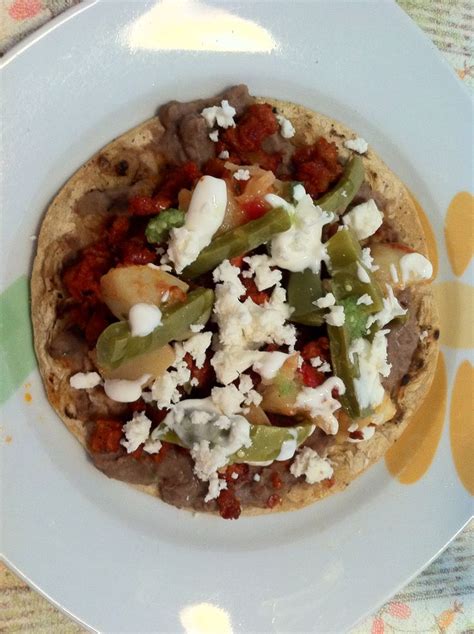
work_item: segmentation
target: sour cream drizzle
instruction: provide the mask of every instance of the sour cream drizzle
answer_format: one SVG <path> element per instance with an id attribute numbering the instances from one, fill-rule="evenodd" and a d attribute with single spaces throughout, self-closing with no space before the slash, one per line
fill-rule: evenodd
<path id="1" fill-rule="evenodd" d="M 167 253 L 170 259 L 174 264 L 177 273 L 181 273 L 183 269 L 194 261 L 205 247 L 209 245 L 213 236 L 222 223 L 225 213 L 227 202 L 227 189 L 225 181 L 211 176 L 203 176 L 198 182 L 193 192 L 189 207 L 185 217 L 185 223 L 183 227 L 172 229 Z"/>
<path id="2" fill-rule="evenodd" d="M 104 390 L 108 397 L 117 402 L 122 402 L 124 403 L 133 402 L 139 399 L 142 394 L 142 387 L 151 377 L 148 373 L 136 380 L 114 379 L 105 380 L 104 385 Z"/>
<path id="3" fill-rule="evenodd" d="M 129 322 L 131 334 L 133 336 L 143 337 L 146 336 L 155 330 L 161 323 L 161 318 L 162 314 L 160 309 L 153 304 L 145 303 L 137 303 L 132 306 L 129 311 Z"/>
<path id="4" fill-rule="evenodd" d="M 403 256 L 400 260 L 400 268 L 402 275 L 402 282 L 405 284 L 411 281 L 418 281 L 430 279 L 433 274 L 433 267 L 430 261 L 422 255 L 418 253 L 410 253 Z"/>
<path id="5" fill-rule="evenodd" d="M 285 362 L 291 355 L 277 351 L 273 352 L 256 352 L 255 354 L 257 358 L 253 365 L 253 370 L 259 374 L 264 380 L 270 380 L 274 378 Z"/>
<path id="6" fill-rule="evenodd" d="M 318 387 L 314 388 L 304 387 L 298 395 L 296 401 L 296 406 L 309 411 L 311 416 L 318 419 L 318 425 L 328 434 L 335 435 L 338 430 L 338 422 L 333 413 L 342 406 L 337 399 L 333 398 L 332 391 L 336 389 L 339 395 L 345 394 L 345 386 L 341 379 L 337 377 L 331 377 Z"/>
<path id="7" fill-rule="evenodd" d="M 272 259 L 275 265 L 293 272 L 300 272 L 308 268 L 315 273 L 319 273 L 321 266 L 321 262 L 326 256 L 325 248 L 321 240 L 323 226 L 333 221 L 333 214 L 325 212 L 318 206 L 316 206 L 310 196 L 305 193 L 294 206 L 278 196 L 271 194 L 265 195 L 265 200 L 273 207 L 284 207 L 292 216 L 293 223 L 290 229 L 274 237 L 271 242 L 271 249 Z"/>

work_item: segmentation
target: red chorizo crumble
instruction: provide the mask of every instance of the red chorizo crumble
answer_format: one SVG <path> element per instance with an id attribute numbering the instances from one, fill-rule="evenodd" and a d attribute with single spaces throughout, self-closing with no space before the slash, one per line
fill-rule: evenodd
<path id="1" fill-rule="evenodd" d="M 297 180 L 302 182 L 307 193 L 314 197 L 322 196 L 330 187 L 341 175 L 343 171 L 343 167 L 338 161 L 337 149 L 334 143 L 330 143 L 321 136 L 313 145 L 300 147 L 296 150 L 293 156 L 294 176 Z"/>
<path id="2" fill-rule="evenodd" d="M 271 476 L 271 480 L 273 488 L 278 490 L 279 488 L 280 490 L 283 484 L 281 478 L 279 474 L 275 472 L 272 472 Z"/>
<path id="3" fill-rule="evenodd" d="M 241 513 L 241 506 L 239 500 L 236 498 L 234 490 L 232 488 L 228 488 L 221 491 L 217 499 L 217 503 L 219 511 L 220 516 L 224 519 L 238 519 Z"/>
<path id="4" fill-rule="evenodd" d="M 278 505 L 281 504 L 282 500 L 280 496 L 277 494 L 273 494 L 268 498 L 267 503 L 267 507 L 269 508 L 273 508 Z"/>

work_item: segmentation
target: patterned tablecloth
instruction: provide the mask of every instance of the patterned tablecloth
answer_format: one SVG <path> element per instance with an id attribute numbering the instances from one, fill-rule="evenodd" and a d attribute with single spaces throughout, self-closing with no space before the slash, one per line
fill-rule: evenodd
<path id="1" fill-rule="evenodd" d="M 474 634 L 474 520 L 451 545 L 423 572 L 403 590 L 353 630 L 351 634 L 427 633 Z M 440 49 L 459 77 L 470 88 L 474 87 L 473 43 L 474 19 L 474 0 L 398 0 L 400 4 Z M 0 632 L 38 632 L 62 634 L 84 631 L 21 581 L 4 566 L 0 564 Z M 0 0 L 0 56 L 25 36 L 66 9 L 80 2 L 79 0 Z"/>

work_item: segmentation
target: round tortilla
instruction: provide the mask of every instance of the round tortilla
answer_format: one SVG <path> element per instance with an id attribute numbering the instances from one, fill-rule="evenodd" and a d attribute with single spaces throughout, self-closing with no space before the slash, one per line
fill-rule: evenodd
<path id="1" fill-rule="evenodd" d="M 164 161 L 156 151 L 158 140 L 164 129 L 155 117 L 113 141 L 87 162 L 64 186 L 48 209 L 41 228 L 31 281 L 32 313 L 35 349 L 47 394 L 52 405 L 68 428 L 87 450 L 87 421 L 81 418 L 69 380 L 71 371 L 48 354 L 57 319 L 57 307 L 62 298 L 61 272 L 65 261 L 73 253 L 95 240 L 97 229 L 108 211 L 98 208 L 95 213 L 77 213 L 76 208 L 79 199 L 92 190 L 112 190 L 133 185 L 137 193 L 150 194 L 164 166 Z M 411 308 L 417 311 L 417 323 L 430 334 L 418 347 L 410 368 L 411 381 L 399 390 L 396 401 L 398 412 L 394 419 L 378 427 L 370 440 L 355 444 L 339 443 L 330 448 L 328 456 L 334 467 L 334 483 L 330 488 L 323 482 L 311 486 L 300 479 L 283 498 L 281 504 L 271 509 L 243 506 L 243 513 L 248 515 L 295 510 L 345 488 L 358 476 L 380 459 L 402 433 L 429 390 L 436 366 L 438 344 L 433 334 L 438 327 L 438 317 L 430 284 L 413 286 Z M 428 255 L 422 227 L 410 195 L 402 183 L 370 148 L 363 157 L 367 183 L 388 201 L 385 214 L 403 242 L 422 254 Z M 298 105 L 269 98 L 258 98 L 257 101 L 269 103 L 292 122 L 296 130 L 295 144 L 313 143 L 320 135 L 335 143 L 342 158 L 352 153 L 344 147 L 344 140 L 355 138 L 354 132 L 337 121 Z M 158 485 L 131 485 L 153 496 L 160 497 Z M 125 158 L 130 165 L 127 174 L 121 176 L 117 166 Z"/>

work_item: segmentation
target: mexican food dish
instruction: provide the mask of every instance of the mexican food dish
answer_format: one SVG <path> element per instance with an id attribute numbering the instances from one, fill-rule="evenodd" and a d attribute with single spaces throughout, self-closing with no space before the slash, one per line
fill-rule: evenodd
<path id="1" fill-rule="evenodd" d="M 296 104 L 253 96 L 240 84 L 210 98 L 185 103 L 174 101 L 161 106 L 156 116 L 109 143 L 73 175 L 50 205 L 41 227 L 31 284 L 35 348 L 48 398 L 64 423 L 85 448 L 93 464 L 108 476 L 122 480 L 179 508 L 218 514 L 224 518 L 297 509 L 342 489 L 376 461 L 397 440 L 425 396 L 434 373 L 439 329 L 430 283 L 432 273 L 423 232 L 412 201 L 403 184 L 366 143 L 340 122 Z"/>

